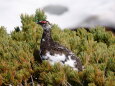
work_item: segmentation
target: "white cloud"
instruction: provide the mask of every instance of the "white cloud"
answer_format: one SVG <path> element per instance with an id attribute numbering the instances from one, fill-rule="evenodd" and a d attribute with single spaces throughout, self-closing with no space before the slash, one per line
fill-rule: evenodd
<path id="1" fill-rule="evenodd" d="M 42 8 L 47 5 L 52 4 L 64 5 L 65 6 L 69 8 L 69 11 L 64 14 L 60 16 L 55 15 L 47 14 L 49 20 L 54 23 L 58 24 L 61 28 L 69 27 L 80 26 L 80 25 L 87 26 L 85 25 L 90 26 L 90 24 L 95 24 L 95 26 L 97 22 L 102 25 L 111 25 L 115 26 L 115 19 L 114 21 L 115 15 L 115 0 L 60 0 L 62 1 L 58 0 L 0 0 L 0 25 L 3 26 L 7 27 L 7 31 L 9 32 L 14 29 L 15 26 L 21 26 L 20 18 L 20 14 L 23 13 L 33 14 L 37 8 Z M 95 17 L 96 15 L 97 19 L 95 20 L 90 20 L 90 22 L 84 22 L 90 18 Z"/>

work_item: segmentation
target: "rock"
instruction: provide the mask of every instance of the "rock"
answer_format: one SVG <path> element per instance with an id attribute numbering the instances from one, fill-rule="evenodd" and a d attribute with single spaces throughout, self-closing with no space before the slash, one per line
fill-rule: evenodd
<path id="1" fill-rule="evenodd" d="M 61 15 L 68 11 L 68 8 L 64 6 L 58 5 L 47 5 L 49 6 L 45 6 L 43 9 L 44 11 L 49 13 L 52 14 L 57 15 Z"/>

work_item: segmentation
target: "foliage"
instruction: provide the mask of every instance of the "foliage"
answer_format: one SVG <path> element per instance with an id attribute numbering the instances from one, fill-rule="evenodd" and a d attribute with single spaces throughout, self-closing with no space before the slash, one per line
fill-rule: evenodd
<path id="1" fill-rule="evenodd" d="M 55 41 L 60 43 L 65 46 L 71 50 L 80 58 L 85 69 L 83 71 L 79 72 L 78 72 L 67 66 L 62 66 L 61 64 L 57 63 L 53 66 L 50 65 L 47 61 L 43 61 L 43 63 L 39 63 L 39 61 L 34 55 L 35 50 L 39 50 L 41 37 L 43 32 L 41 26 L 37 25 L 35 21 L 38 20 L 43 20 L 47 19 L 43 11 L 37 10 L 36 11 L 35 15 L 31 15 L 23 14 L 21 16 L 22 27 L 21 28 L 17 27 L 15 29 L 11 34 L 7 34 L 5 27 L 0 27 L 0 85 L 7 85 L 11 84 L 15 86 L 18 85 L 24 84 L 26 86 L 26 85 L 30 85 L 31 79 L 30 77 L 33 76 L 35 85 L 36 84 L 40 84 L 46 86 L 114 86 L 115 84 L 115 36 L 111 33 L 113 32 L 107 32 L 104 27 L 99 27 L 93 28 L 88 31 L 83 28 L 80 28 L 75 30 L 71 30 L 67 29 L 61 30 L 57 25 L 53 25 L 52 30 L 52 37 Z M 37 52 L 37 58 L 41 58 L 39 56 L 39 52 Z"/>
<path id="2" fill-rule="evenodd" d="M 37 9 L 35 13 L 35 22 L 38 21 L 42 21 L 47 19 L 47 18 L 43 10 Z"/>

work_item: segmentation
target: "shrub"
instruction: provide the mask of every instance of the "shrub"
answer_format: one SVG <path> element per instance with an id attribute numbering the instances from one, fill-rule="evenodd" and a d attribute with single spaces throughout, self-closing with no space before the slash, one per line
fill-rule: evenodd
<path id="1" fill-rule="evenodd" d="M 98 27 L 91 29 L 88 31 L 83 28 L 80 28 L 74 31 L 68 29 L 62 30 L 57 26 L 59 25 L 53 25 L 51 32 L 52 32 L 52 37 L 55 41 L 60 43 L 68 48 L 74 52 L 76 56 L 78 56 L 81 60 L 85 68 L 85 70 L 80 72 L 77 72 L 71 68 L 67 66 L 62 66 L 58 63 L 57 63 L 53 66 L 52 66 L 47 62 L 39 63 L 38 59 L 36 60 L 33 54 L 35 50 L 39 51 L 41 37 L 43 32 L 41 26 L 38 25 L 34 22 L 37 20 L 46 20 L 46 17 L 43 11 L 37 10 L 36 11 L 35 15 L 31 15 L 23 14 L 21 15 L 22 29 L 18 27 L 10 34 L 7 33 L 5 27 L 0 27 L 0 85 L 7 85 L 11 84 L 16 86 L 17 85 L 22 85 L 20 84 L 29 85 L 33 77 L 34 79 L 34 83 L 36 84 L 40 84 L 46 86 L 58 86 L 56 85 L 63 86 L 93 86 L 106 86 L 111 85 L 109 86 L 114 86 L 115 81 L 115 36 L 110 32 L 105 31 L 105 27 Z M 37 58 L 40 58 L 39 57 L 39 52 L 37 52 Z"/>

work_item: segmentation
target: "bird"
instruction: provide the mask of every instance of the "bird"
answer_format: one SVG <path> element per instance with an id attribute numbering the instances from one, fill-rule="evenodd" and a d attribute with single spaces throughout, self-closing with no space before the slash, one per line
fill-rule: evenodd
<path id="1" fill-rule="evenodd" d="M 40 25 L 41 25 L 43 29 L 43 32 L 40 44 L 40 54 L 39 52 L 41 60 L 44 61 L 42 60 L 46 60 L 52 65 L 54 65 L 56 63 L 61 63 L 62 65 L 66 65 L 71 67 L 72 68 L 74 69 L 72 70 L 82 71 L 82 64 L 79 58 L 75 56 L 75 54 L 70 50 L 64 46 L 60 44 L 57 42 L 56 42 L 52 39 L 51 32 L 52 25 L 48 22 L 50 21 L 45 20 L 44 21 L 40 21 L 36 23 Z"/>

